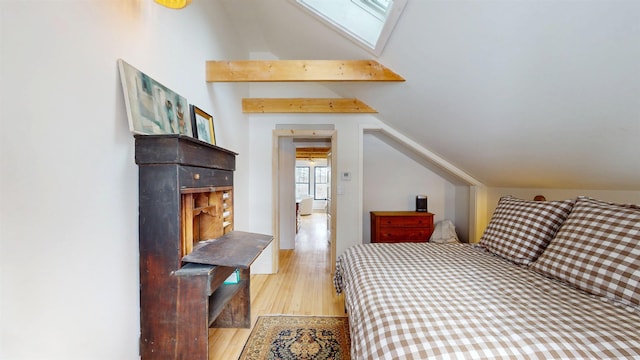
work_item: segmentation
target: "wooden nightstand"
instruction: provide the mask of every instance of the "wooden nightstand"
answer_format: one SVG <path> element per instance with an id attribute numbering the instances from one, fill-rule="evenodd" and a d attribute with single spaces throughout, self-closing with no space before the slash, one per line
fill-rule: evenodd
<path id="1" fill-rule="evenodd" d="M 371 243 L 421 242 L 428 242 L 434 228 L 433 223 L 433 218 L 434 214 L 426 212 L 404 211 L 370 211 L 371 219 Z"/>

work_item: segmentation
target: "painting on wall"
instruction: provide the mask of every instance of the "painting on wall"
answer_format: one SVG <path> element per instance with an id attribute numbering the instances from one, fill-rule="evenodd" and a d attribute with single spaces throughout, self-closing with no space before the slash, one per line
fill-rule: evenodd
<path id="1" fill-rule="evenodd" d="M 188 111 L 188 104 L 186 99 L 132 66 L 121 59 L 117 59 L 124 96 L 130 131 L 136 134 L 145 134 L 149 135 L 162 134 L 177 134 L 193 136 L 192 126 Z"/>
<path id="2" fill-rule="evenodd" d="M 196 106 L 191 105 L 191 115 L 193 123 L 194 132 L 194 136 L 198 139 L 213 145 L 216 145 L 215 133 L 213 121 L 213 117 L 202 110 Z"/>

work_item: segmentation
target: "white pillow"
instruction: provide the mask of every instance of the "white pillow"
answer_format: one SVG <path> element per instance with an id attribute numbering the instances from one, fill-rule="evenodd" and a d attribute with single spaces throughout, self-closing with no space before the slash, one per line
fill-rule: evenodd
<path id="1" fill-rule="evenodd" d="M 449 220 L 443 220 L 436 223 L 435 228 L 430 238 L 429 242 L 436 243 L 455 243 L 459 242 L 459 240 L 456 233 L 454 224 Z"/>

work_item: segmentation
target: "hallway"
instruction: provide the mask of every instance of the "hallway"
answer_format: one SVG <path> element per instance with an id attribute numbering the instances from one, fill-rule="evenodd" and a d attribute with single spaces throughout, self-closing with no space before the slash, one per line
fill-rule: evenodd
<path id="1" fill-rule="evenodd" d="M 311 215 L 301 216 L 301 225 L 296 240 L 296 250 L 280 250 L 280 268 L 277 274 L 251 276 L 251 303 L 252 327 L 259 315 L 287 314 L 292 315 L 322 315 L 345 316 L 342 298 L 336 295 L 332 284 L 331 271 L 334 265 L 330 263 L 330 254 L 326 228 L 326 213 L 312 213 Z M 209 329 L 210 359 L 237 359 L 250 333 L 251 329 Z"/>
<path id="2" fill-rule="evenodd" d="M 329 254 L 327 224 L 327 215 L 323 212 L 313 212 L 309 215 L 300 216 L 300 229 L 296 237 L 296 250 L 301 250 L 297 248 L 301 246 L 303 251 L 309 250 L 309 247 L 314 248 L 318 251 L 324 251 L 327 255 Z"/>

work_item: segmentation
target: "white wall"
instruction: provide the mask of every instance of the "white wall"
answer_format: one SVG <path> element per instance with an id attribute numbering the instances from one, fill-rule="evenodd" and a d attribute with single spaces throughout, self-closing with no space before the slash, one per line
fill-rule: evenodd
<path id="1" fill-rule="evenodd" d="M 337 132 L 337 158 L 334 153 L 333 161 L 335 161 L 338 172 L 347 171 L 352 173 L 352 181 L 338 181 L 338 185 L 342 186 L 343 194 L 334 195 L 337 206 L 336 250 L 338 255 L 348 247 L 362 242 L 361 229 L 358 225 L 360 220 L 359 206 L 361 202 L 360 197 L 358 170 L 359 158 L 359 125 L 365 123 L 379 125 L 378 120 L 369 115 L 333 114 L 257 114 L 250 116 L 250 124 L 251 128 L 250 141 L 252 164 L 252 184 L 251 189 L 252 205 L 251 209 L 254 228 L 256 232 L 272 233 L 272 189 L 271 185 L 272 177 L 272 132 L 278 124 L 334 124 Z M 271 269 L 271 260 L 273 248 L 269 246 L 251 268 L 252 273 L 269 273 Z M 274 92 L 269 96 L 289 96 Z M 252 96 L 258 97 L 263 96 L 252 92 Z"/>
<path id="2" fill-rule="evenodd" d="M 363 164 L 363 236 L 364 242 L 370 242 L 370 211 L 415 211 L 415 196 L 419 194 L 428 195 L 428 211 L 434 214 L 434 222 L 449 219 L 455 223 L 455 185 L 449 182 L 429 169 L 397 150 L 375 135 L 366 133 L 363 137 L 363 151 L 364 155 Z"/>
<path id="3" fill-rule="evenodd" d="M 351 171 L 352 181 L 340 181 L 344 194 L 335 196 L 338 207 L 337 253 L 362 241 L 360 222 L 359 170 L 360 124 L 380 124 L 370 115 L 242 115 L 240 100 L 251 92 L 253 96 L 330 96 L 326 89 L 288 84 L 270 84 L 263 88 L 242 84 L 207 84 L 204 80 L 204 61 L 211 59 L 240 59 L 248 56 L 239 43 L 219 1 L 194 1 L 187 9 L 176 11 L 161 8 L 150 0 L 32 1 L 6 0 L 0 1 L 0 204 L 0 359 L 137 359 L 139 337 L 137 179 L 133 138 L 128 130 L 116 60 L 122 58 L 214 115 L 217 144 L 239 153 L 235 181 L 235 229 L 271 234 L 272 230 L 272 132 L 276 124 L 334 124 L 338 134 L 336 159 L 338 171 Z M 639 204 L 638 193 L 614 193 L 594 197 L 616 200 L 619 196 Z M 495 189 L 487 204 L 494 204 L 505 189 Z"/>
<path id="4" fill-rule="evenodd" d="M 315 124 L 321 128 L 330 123 L 337 132 L 337 142 L 334 146 L 333 160 L 339 173 L 348 172 L 352 173 L 351 180 L 343 181 L 338 177 L 338 193 L 333 196 L 337 206 L 336 250 L 337 256 L 351 246 L 367 241 L 371 237 L 364 233 L 363 215 L 368 214 L 369 208 L 363 208 L 363 195 L 360 188 L 360 184 L 370 180 L 367 174 L 368 165 L 375 166 L 375 156 L 369 157 L 370 164 L 363 162 L 369 151 L 379 151 L 378 147 L 387 145 L 371 144 L 362 152 L 364 144 L 363 129 L 379 129 L 384 126 L 376 117 L 366 114 L 251 114 L 249 118 L 251 130 L 250 135 L 250 156 L 252 160 L 251 193 L 252 202 L 251 211 L 253 230 L 258 232 L 271 233 L 273 224 L 272 174 L 273 130 L 283 128 L 282 124 L 295 124 L 297 129 L 301 125 Z M 387 165 L 386 173 L 396 175 L 401 172 L 403 179 L 407 179 L 416 174 L 427 179 L 424 183 L 414 183 L 410 192 L 406 193 L 399 208 L 410 209 L 415 206 L 415 194 L 429 192 L 429 209 L 437 214 L 435 220 L 450 219 L 463 222 L 461 228 L 462 232 L 468 232 L 469 186 L 460 186 L 466 177 L 454 173 L 446 176 L 463 179 L 454 183 L 417 162 L 399 153 L 395 150 L 386 148 L 393 159 Z M 337 97 L 334 93 L 322 86 L 314 84 L 286 83 L 252 83 L 250 87 L 250 97 Z M 271 273 L 273 249 L 270 245 L 256 261 L 251 268 L 252 273 Z M 400 199 L 392 194 L 387 196 L 379 194 L 374 197 L 381 201 L 384 207 L 390 207 L 390 202 Z M 266 53 L 255 56 L 255 58 L 272 59 L 274 55 Z M 402 166 L 393 163 L 397 157 L 402 159 Z M 456 170 L 449 164 L 448 171 Z M 373 184 L 369 189 L 374 189 L 377 184 Z M 396 191 L 403 186 L 395 186 Z M 362 168 L 363 176 L 359 173 Z"/>
<path id="5" fill-rule="evenodd" d="M 239 152 L 236 188 L 236 228 L 248 223 L 248 166 L 247 121 L 239 112 L 239 99 L 246 86 L 208 85 L 204 80 L 204 60 L 247 57 L 235 38 L 218 1 L 195 1 L 186 10 L 176 11 L 162 8 L 150 0 L 30 1 L 2 0 L 0 4 L 0 165 L 0 359 L 137 359 L 139 335 L 138 230 L 138 188 L 137 167 L 134 162 L 134 140 L 128 130 L 116 60 L 121 57 L 215 116 L 218 144 Z"/>
<path id="6" fill-rule="evenodd" d="M 532 199 L 537 195 L 543 195 L 548 200 L 560 200 L 571 199 L 580 196 L 588 196 L 597 199 L 614 203 L 633 204 L 640 204 L 640 191 L 626 191 L 604 190 L 574 189 L 552 189 L 538 188 L 534 189 L 528 188 L 502 188 L 492 187 L 487 189 L 487 206 L 488 222 L 493 213 L 501 196 L 511 195 L 523 199 Z"/>

